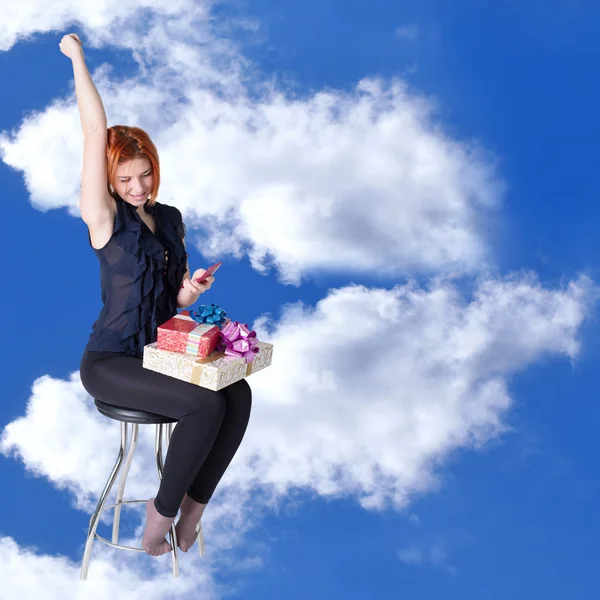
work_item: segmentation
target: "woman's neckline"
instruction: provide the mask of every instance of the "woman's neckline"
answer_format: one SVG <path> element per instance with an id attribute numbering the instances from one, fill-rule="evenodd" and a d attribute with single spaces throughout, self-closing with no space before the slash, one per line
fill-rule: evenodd
<path id="1" fill-rule="evenodd" d="M 127 203 L 130 208 L 135 214 L 136 218 L 138 218 L 146 229 L 155 237 L 157 237 L 158 228 L 158 220 L 156 207 L 156 203 L 152 206 L 148 206 L 148 199 L 144 206 L 145 214 L 150 215 L 154 220 L 155 231 L 153 232 L 152 230 L 137 210 L 131 204 Z M 125 203 L 125 201 L 121 199 L 121 201 Z"/>
<path id="2" fill-rule="evenodd" d="M 158 228 L 157 218 L 153 215 L 149 215 L 154 218 L 154 223 L 155 229 L 154 233 L 152 230 L 142 217 L 141 217 L 138 212 L 138 216 L 143 224 L 148 230 L 152 235 L 156 236 L 156 232 Z"/>

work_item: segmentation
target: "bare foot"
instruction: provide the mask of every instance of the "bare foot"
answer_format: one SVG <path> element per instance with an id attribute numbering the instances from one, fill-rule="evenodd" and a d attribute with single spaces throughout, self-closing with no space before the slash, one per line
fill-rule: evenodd
<path id="1" fill-rule="evenodd" d="M 187 552 L 194 543 L 197 538 L 196 528 L 203 514 L 206 504 L 201 504 L 196 502 L 186 494 L 182 502 L 181 507 L 180 517 L 175 527 L 177 536 L 177 545 L 183 552 Z"/>
<path id="2" fill-rule="evenodd" d="M 166 541 L 165 536 L 176 517 L 168 518 L 160 514 L 156 509 L 154 503 L 154 497 L 146 503 L 146 526 L 142 540 L 142 545 L 147 554 L 153 556 L 159 556 L 172 550 L 171 545 Z"/>

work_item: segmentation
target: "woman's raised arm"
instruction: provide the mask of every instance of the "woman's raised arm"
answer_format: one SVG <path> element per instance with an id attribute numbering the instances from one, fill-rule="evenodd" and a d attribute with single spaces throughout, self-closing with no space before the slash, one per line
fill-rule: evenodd
<path id="1" fill-rule="evenodd" d="M 63 37 L 59 45 L 61 52 L 71 59 L 74 73 L 76 93 L 81 122 L 84 133 L 88 131 L 107 127 L 107 120 L 103 104 L 100 96 L 93 82 L 86 65 L 81 42 L 76 34 L 68 34 Z"/>
<path id="2" fill-rule="evenodd" d="M 90 228 L 101 228 L 114 221 L 115 203 L 107 188 L 107 162 L 106 155 L 107 133 L 107 119 L 101 99 L 86 66 L 81 43 L 76 33 L 63 36 L 60 45 L 61 52 L 72 59 L 77 99 L 84 139 L 81 195 L 80 206 L 81 217 Z"/>

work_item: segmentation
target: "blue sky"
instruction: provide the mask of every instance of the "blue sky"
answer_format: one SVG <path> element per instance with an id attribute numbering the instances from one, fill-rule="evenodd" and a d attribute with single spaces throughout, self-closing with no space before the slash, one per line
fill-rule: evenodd
<path id="1" fill-rule="evenodd" d="M 118 15 L 94 4 L 105 25 L 77 15 L 75 2 L 62 2 L 71 20 L 43 16 L 33 5 L 17 9 L 0 36 L 0 72 L 12 84 L 0 100 L 0 179 L 4 192 L 4 241 L 10 268 L 0 308 L 7 317 L 24 303 L 23 318 L 6 317 L 0 439 L 3 498 L 0 525 L 1 572 L 8 600 L 43 591 L 51 598 L 74 597 L 87 522 L 117 450 L 119 425 L 98 416 L 77 379 L 80 356 L 100 307 L 98 265 L 77 210 L 81 150 L 70 61 L 57 50 L 61 36 L 75 30 L 84 41 L 87 65 L 100 88 L 110 123 L 138 124 L 153 133 L 165 172 L 163 202 L 179 206 L 188 226 L 190 269 L 224 260 L 209 297 L 276 345 L 273 367 L 250 379 L 255 399 L 249 432 L 206 518 L 207 560 L 183 556 L 181 594 L 225 598 L 406 598 L 416 599 L 593 598 L 600 582 L 595 562 L 599 523 L 597 364 L 600 353 L 595 300 L 600 279 L 596 164 L 600 126 L 597 109 L 600 6 L 591 2 L 399 2 L 259 2 L 211 6 L 212 27 L 198 19 L 207 46 L 200 50 L 192 35 L 174 35 L 189 21 L 174 11 L 171 31 L 158 19 L 157 35 L 147 35 L 155 15 L 166 14 L 168 3 L 155 1 L 152 10 L 134 16 L 135 3 L 122 2 Z M 110 586 L 136 578 L 148 598 L 169 598 L 169 561 L 111 554 L 96 545 L 92 557 L 88 594 L 118 593 Z M 150 433 L 141 463 L 130 493 L 149 498 L 155 489 Z M 187 45 L 192 68 L 173 63 L 174 83 L 162 79 L 161 61 L 177 40 Z M 356 88 L 360 81 L 377 78 L 383 87 L 370 95 L 374 122 L 364 121 Z M 310 99 L 323 92 L 334 94 L 341 121 L 316 110 Z M 413 158 L 419 146 L 429 178 L 419 179 Z M 386 95 L 385 85 L 403 81 L 407 95 Z M 136 50 L 155 70 L 156 79 L 140 72 Z M 280 104 L 261 87 L 268 82 L 287 102 Z M 128 533 L 135 537 L 141 518 L 132 512 Z M 256 119 L 256 138 L 243 129 L 247 117 Z M 393 119 L 410 114 L 410 129 Z M 213 127 L 215 114 L 231 127 Z M 14 556 L 16 546 L 28 551 L 20 560 Z M 35 577 L 17 577 L 35 565 Z M 452 221 L 457 237 L 443 229 Z M 95 75 L 103 63 L 113 69 Z"/>

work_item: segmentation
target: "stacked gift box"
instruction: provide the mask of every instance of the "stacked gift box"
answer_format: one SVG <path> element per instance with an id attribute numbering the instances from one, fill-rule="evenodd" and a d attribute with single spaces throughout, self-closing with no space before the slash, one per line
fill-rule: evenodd
<path id="1" fill-rule="evenodd" d="M 256 332 L 249 330 L 247 324 L 227 319 L 225 311 L 213 303 L 211 306 L 200 306 L 198 311 L 182 311 L 157 328 L 157 342 L 144 346 L 143 367 L 158 372 L 216 391 L 271 365 L 273 345 L 256 339 Z"/>

